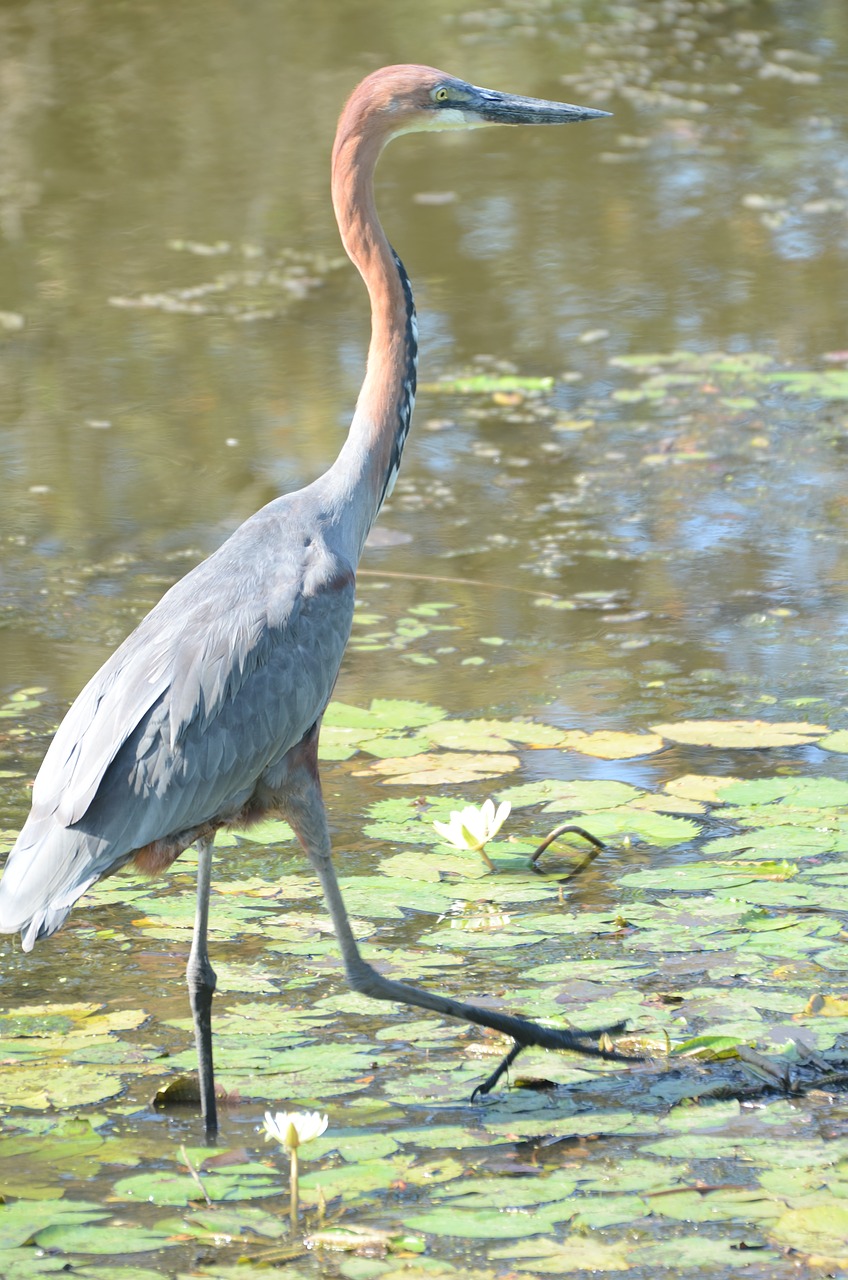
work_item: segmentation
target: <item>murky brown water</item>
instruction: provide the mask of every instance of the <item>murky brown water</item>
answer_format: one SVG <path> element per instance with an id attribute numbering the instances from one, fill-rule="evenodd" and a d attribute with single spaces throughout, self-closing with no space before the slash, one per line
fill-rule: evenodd
<path id="1" fill-rule="evenodd" d="M 469 13 L 454 0 L 303 6 L 163 3 L 55 6 L 32 0 L 0 13 L 0 441 L 4 481 L 0 523 L 0 696 L 31 685 L 46 688 L 40 726 L 47 732 L 85 680 L 164 588 L 264 501 L 319 474 L 339 449 L 359 384 L 368 332 L 364 290 L 341 256 L 328 198 L 328 159 L 335 119 L 347 92 L 371 68 L 397 60 L 430 62 L 478 83 L 611 109 L 615 118 L 564 131 L 493 131 L 400 140 L 380 163 L 379 202 L 386 227 L 414 282 L 421 320 L 422 382 L 507 362 L 521 374 L 565 376 L 550 397 L 504 404 L 422 393 L 396 492 L 364 561 L 361 591 L 365 610 L 381 614 L 390 646 L 349 652 L 337 694 L 360 705 L 372 697 L 419 697 L 467 714 L 539 714 L 566 727 L 637 727 L 676 717 L 772 714 L 844 723 L 848 401 L 771 392 L 746 407 L 705 376 L 657 401 L 628 401 L 635 380 L 610 359 L 645 352 L 760 353 L 801 369 L 843 368 L 848 339 L 848 11 L 842 3 L 510 3 Z M 56 948 L 7 973 L 8 1000 L 47 995 L 63 953 Z M 454 631 L 403 638 L 410 606 L 448 602 Z M 590 765 L 598 774 L 642 781 L 686 771 L 681 748 L 657 765 Z M 0 766 L 33 770 L 44 744 L 5 745 Z M 6 787 L 2 827 L 21 822 L 27 792 L 19 783 Z M 349 846 L 359 844 L 357 812 L 334 815 Z M 328 787 L 356 805 L 355 790 L 329 772 Z M 119 991 L 127 957 L 109 957 L 110 979 Z M 533 602 L 546 591 L 575 607 L 551 610 Z"/>
<path id="2" fill-rule="evenodd" d="M 2 445 L 5 472 L 2 667 L 5 686 L 47 683 L 62 706 L 132 618 L 186 562 L 166 563 L 170 553 L 199 554 L 274 493 L 312 478 L 337 451 L 359 381 L 368 318 L 360 284 L 351 269 L 329 273 L 302 303 L 261 276 L 282 250 L 308 251 L 329 262 L 340 252 L 327 198 L 327 160 L 335 117 L 349 86 L 374 64 L 417 57 L 481 81 L 614 107 L 615 119 L 559 133 L 503 131 L 403 140 L 381 162 L 380 209 L 418 289 L 425 382 L 487 353 L 526 372 L 582 375 L 559 399 L 576 417 L 587 396 L 609 384 L 609 355 L 674 349 L 760 351 L 804 364 L 845 345 L 848 161 L 842 139 L 847 19 L 841 6 L 676 5 L 672 7 L 514 6 L 471 14 L 437 3 L 423 24 L 416 6 L 348 6 L 331 20 L 259 3 L 247 13 L 189 3 L 165 19 L 156 5 L 54 11 L 32 3 L 3 15 L 4 119 L 0 299 L 24 324 L 3 334 Z M 842 455 L 830 449 L 770 468 L 768 503 L 721 474 L 735 465 L 729 441 L 692 509 L 689 477 L 642 499 L 625 453 L 635 434 L 631 415 L 542 453 L 539 429 L 494 411 L 480 424 L 424 398 L 404 467 L 402 492 L 382 524 L 411 538 L 405 547 L 370 553 L 367 566 L 471 576 L 520 585 L 543 572 L 566 595 L 599 587 L 626 591 L 628 605 L 674 615 L 668 638 L 695 667 L 717 644 L 703 600 L 784 582 L 818 590 L 806 640 L 827 629 L 845 577 L 829 536 L 842 510 L 823 512 Z M 216 281 L 227 289 L 191 302 L 237 315 L 196 315 L 112 305 Z M 552 550 L 560 524 L 538 509 L 552 484 L 579 525 Z M 515 601 L 472 590 L 468 602 L 504 631 Z M 698 574 L 645 566 L 658 544 L 677 560 L 683 547 L 699 555 Z M 352 663 L 353 690 L 396 685 L 396 672 Z M 720 638 L 725 668 L 750 641 L 731 616 Z M 465 672 L 449 681 L 460 704 L 477 704 Z M 130 587 L 126 562 L 162 580 Z M 547 640 L 535 619 L 521 629 L 535 650 Z M 173 248 L 179 241 L 223 249 L 213 256 Z M 501 700 L 522 704 L 515 671 Z M 444 432 L 427 432 L 428 418 L 455 419 Z M 625 543 L 627 570 L 606 560 Z M 665 434 L 682 430 L 671 411 Z"/>

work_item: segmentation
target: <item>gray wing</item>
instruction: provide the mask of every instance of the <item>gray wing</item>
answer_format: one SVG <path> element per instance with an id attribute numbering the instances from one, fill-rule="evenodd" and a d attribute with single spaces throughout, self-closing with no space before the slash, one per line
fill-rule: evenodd
<path id="1" fill-rule="evenodd" d="M 0 931 L 28 927 L 29 942 L 58 926 L 74 900 L 96 879 L 125 860 L 137 848 L 237 810 L 248 800 L 261 775 L 295 745 L 321 714 L 330 696 L 349 634 L 353 611 L 354 575 L 351 566 L 316 543 L 294 537 L 289 523 L 267 509 L 241 527 L 221 549 L 174 586 L 85 687 L 57 732 L 36 779 L 31 814 L 10 857 L 0 888 Z"/>

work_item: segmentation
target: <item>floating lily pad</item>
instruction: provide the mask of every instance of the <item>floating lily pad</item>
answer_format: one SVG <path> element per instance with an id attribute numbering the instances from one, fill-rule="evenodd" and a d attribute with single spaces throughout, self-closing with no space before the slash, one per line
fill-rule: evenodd
<path id="1" fill-rule="evenodd" d="M 810 998 L 803 1010 L 805 1014 L 818 1017 L 836 1017 L 843 1018 L 848 1017 L 848 993 L 841 995 L 822 994 L 818 993 Z"/>
<path id="2" fill-rule="evenodd" d="M 702 720 L 652 725 L 652 732 L 672 741 L 691 745 L 708 746 L 729 749 L 758 749 L 805 745 L 816 741 L 827 732 L 827 726 L 797 722 L 769 722 L 758 720 Z"/>
<path id="3" fill-rule="evenodd" d="M 91 1202 L 66 1200 L 34 1203 L 22 1200 L 15 1203 L 0 1205 L 0 1250 L 6 1251 L 31 1243 L 39 1231 L 61 1224 L 78 1224 L 93 1223 L 111 1216 L 101 1205 Z"/>
<path id="4" fill-rule="evenodd" d="M 137 1201 L 161 1205 L 185 1205 L 204 1198 L 197 1183 L 184 1169 L 176 1168 L 133 1175 L 119 1181 L 114 1185 L 113 1194 L 117 1200 Z M 204 1189 L 212 1201 L 238 1201 L 280 1195 L 279 1178 L 264 1165 L 247 1164 L 242 1166 L 204 1171 L 201 1176 Z"/>
<path id="5" fill-rule="evenodd" d="M 0 1097 L 6 1106 L 26 1108 L 30 1110 L 71 1109 L 99 1102 L 122 1093 L 124 1085 L 120 1075 L 85 1066 L 62 1066 L 54 1063 L 41 1065 L 29 1064 L 24 1072 L 18 1065 L 11 1067 L 0 1066 Z"/>
<path id="6" fill-rule="evenodd" d="M 362 729 L 407 730 L 436 723 L 448 714 L 441 708 L 427 703 L 397 699 L 373 699 L 368 710 L 338 702 L 331 702 L 324 715 L 323 724 L 329 726 Z"/>
<path id="7" fill-rule="evenodd" d="M 233 1206 L 228 1204 L 217 1204 L 211 1207 L 198 1209 L 188 1213 L 181 1219 L 166 1220 L 157 1223 L 157 1229 L 166 1230 L 175 1235 L 188 1233 L 201 1239 L 212 1240 L 228 1237 L 238 1238 L 247 1235 L 256 1235 L 269 1239 L 281 1239 L 289 1233 L 289 1224 L 287 1219 L 278 1214 L 250 1205 Z"/>
<path id="8" fill-rule="evenodd" d="M 153 1270 L 143 1267 L 129 1265 L 125 1266 L 117 1265 L 113 1262 L 107 1267 L 92 1266 L 74 1267 L 73 1276 L 82 1280 L 161 1280 L 162 1274 L 161 1270 Z"/>
<path id="9" fill-rule="evenodd" d="M 267 845 L 292 843 L 295 839 L 294 833 L 289 825 L 281 819 L 267 819 L 238 830 L 238 838 L 225 829 L 219 829 L 216 834 L 215 843 L 216 848 L 231 847 L 241 838 L 255 844 Z"/>
<path id="10" fill-rule="evenodd" d="M 562 1241 L 549 1240 L 524 1243 L 509 1250 L 508 1260 L 516 1259 L 515 1270 L 560 1276 L 569 1275 L 576 1271 L 584 1271 L 599 1274 L 620 1272 L 630 1270 L 627 1247 L 624 1243 L 610 1244 L 590 1233 L 569 1235 Z M 493 1250 L 491 1256 L 497 1258 L 507 1258 L 505 1250 Z"/>
<path id="11" fill-rule="evenodd" d="M 489 752 L 502 753 L 511 751 L 511 741 L 505 736 L 499 736 L 497 722 L 491 722 L 479 721 L 462 721 L 446 720 L 428 728 L 428 739 L 433 745 L 455 750 L 465 750 L 473 752 Z"/>
<path id="12" fill-rule="evenodd" d="M 671 780 L 666 783 L 663 790 L 672 796 L 707 803 L 721 803 L 725 789 L 740 780 L 735 778 L 692 774 L 688 774 Z"/>
<path id="13" fill-rule="evenodd" d="M 423 384 L 419 390 L 432 394 L 461 394 L 468 395 L 477 394 L 490 395 L 498 393 L 547 391 L 553 388 L 555 380 L 551 377 L 533 377 L 513 375 L 494 375 L 480 374 L 478 375 L 464 376 Z"/>
<path id="14" fill-rule="evenodd" d="M 506 1213 L 488 1209 L 465 1209 L 452 1205 L 447 1207 L 409 1216 L 406 1220 L 406 1225 L 429 1234 L 470 1239 L 512 1239 L 540 1234 L 549 1230 L 555 1222 L 572 1217 L 572 1210 L 565 1206 L 534 1206 L 530 1209 Z"/>
<path id="15" fill-rule="evenodd" d="M 673 1239 L 635 1247 L 629 1253 L 630 1265 L 648 1268 L 648 1274 L 656 1273 L 656 1269 L 669 1270 L 673 1275 L 690 1269 L 696 1273 L 715 1275 L 726 1273 L 730 1274 L 746 1266 L 746 1258 L 749 1253 L 756 1258 L 755 1267 L 776 1265 L 779 1254 L 759 1245 L 751 1246 L 748 1242 L 748 1235 L 741 1227 L 731 1229 L 734 1238 L 719 1239 L 711 1238 L 703 1232 L 689 1236 L 675 1235 Z M 736 1238 L 737 1233 L 742 1235 L 745 1246 L 744 1251 L 740 1249 L 740 1240 Z"/>
<path id="16" fill-rule="evenodd" d="M 304 1201 L 311 1204 L 317 1201 L 320 1191 L 326 1199 L 341 1197 L 346 1201 L 381 1190 L 388 1190 L 391 1184 L 399 1181 L 408 1186 L 431 1186 L 441 1181 L 456 1179 L 462 1173 L 462 1165 L 449 1157 L 437 1162 L 432 1161 L 417 1163 L 414 1156 L 398 1155 L 382 1159 L 362 1160 L 355 1164 L 336 1166 L 332 1168 L 308 1173 L 300 1178 Z M 405 1225 L 415 1225 L 408 1221 Z"/>
<path id="17" fill-rule="evenodd" d="M 492 753 L 478 754 L 446 751 L 442 753 L 425 753 L 399 759 L 376 760 L 365 770 L 356 771 L 356 776 L 378 775 L 387 783 L 417 787 L 423 786 L 430 787 L 475 782 L 497 777 L 515 770 L 519 767 L 520 761 L 517 756 Z"/>
<path id="18" fill-rule="evenodd" d="M 129 1254 L 155 1251 L 178 1243 L 166 1234 L 152 1229 L 127 1224 L 113 1225 L 59 1223 L 41 1229 L 35 1233 L 35 1241 L 43 1249 L 59 1251 L 64 1254 L 75 1253 L 106 1255 L 120 1257 Z"/>
<path id="19" fill-rule="evenodd" d="M 577 730 L 563 735 L 562 745 L 581 754 L 609 760 L 628 759 L 655 753 L 666 745 L 663 738 L 656 733 L 636 733 L 609 731 L 598 731 L 590 734 Z"/>
<path id="20" fill-rule="evenodd" d="M 61 1188 L 56 1185 L 55 1175 L 83 1180 L 95 1175 L 104 1161 L 132 1166 L 138 1163 L 139 1157 L 130 1144 L 117 1139 L 107 1141 L 86 1118 L 68 1118 L 53 1122 L 43 1133 L 21 1132 L 0 1136 L 0 1195 L 30 1199 L 52 1198 L 61 1194 Z"/>
<path id="21" fill-rule="evenodd" d="M 759 1221 L 777 1218 L 784 1207 L 764 1191 L 720 1188 L 715 1190 L 680 1190 L 650 1197 L 650 1206 L 654 1214 L 691 1222 L 723 1222 L 734 1221 L 742 1217 L 750 1221 Z M 704 1138 L 692 1138 L 694 1151 Z"/>

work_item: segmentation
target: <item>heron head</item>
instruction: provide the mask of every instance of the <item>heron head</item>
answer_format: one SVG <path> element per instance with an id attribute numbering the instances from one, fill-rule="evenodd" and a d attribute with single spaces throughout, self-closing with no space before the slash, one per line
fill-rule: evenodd
<path id="1" fill-rule="evenodd" d="M 479 87 L 430 67 L 410 64 L 383 68 L 364 79 L 351 96 L 342 118 L 358 122 L 362 130 L 378 136 L 381 145 L 400 134 L 417 131 L 434 131 L 500 124 L 557 124 L 572 123 L 609 116 L 609 112 L 570 104 L 508 94 Z"/>

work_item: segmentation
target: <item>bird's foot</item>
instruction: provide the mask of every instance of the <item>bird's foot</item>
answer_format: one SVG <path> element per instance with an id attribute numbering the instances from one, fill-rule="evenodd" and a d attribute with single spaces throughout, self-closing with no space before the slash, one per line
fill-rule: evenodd
<path id="1" fill-rule="evenodd" d="M 567 1049 L 614 1061 L 625 1061 L 640 1060 L 639 1055 L 624 1055 L 612 1048 L 586 1042 L 621 1033 L 625 1028 L 625 1022 L 620 1022 L 610 1026 L 586 1030 L 574 1029 L 562 1029 L 559 1033 L 553 1032 L 550 1038 L 546 1040 L 545 1048 Z M 530 1038 L 526 1040 L 515 1038 L 512 1047 L 497 1067 L 484 1082 L 475 1088 L 471 1097 L 472 1103 L 491 1092 L 524 1048 L 528 1047 L 537 1042 Z"/>
<path id="2" fill-rule="evenodd" d="M 477 1099 L 490 1093 L 515 1060 L 525 1046 L 516 1041 L 508 1053 L 486 1080 L 476 1087 L 470 1097 L 473 1104 Z"/>

